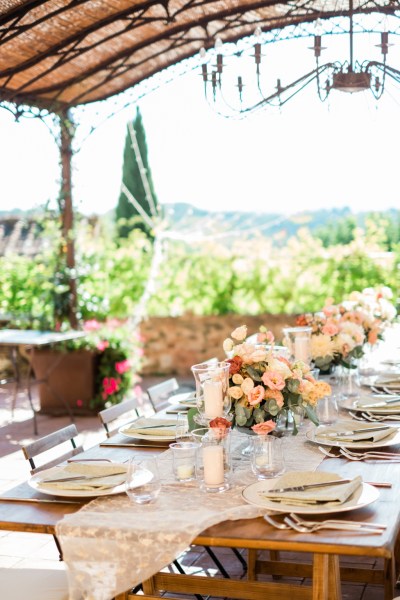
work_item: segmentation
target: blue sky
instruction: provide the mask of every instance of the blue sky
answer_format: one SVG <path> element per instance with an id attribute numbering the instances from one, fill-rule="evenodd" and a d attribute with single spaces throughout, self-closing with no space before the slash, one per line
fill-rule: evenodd
<path id="1" fill-rule="evenodd" d="M 356 211 L 400 206 L 398 198 L 398 162 L 397 141 L 400 137 L 400 108 L 392 88 L 378 103 L 365 93 L 350 95 L 332 91 L 328 103 L 320 103 L 313 84 L 281 109 L 261 111 L 245 120 L 227 120 L 217 115 L 205 102 L 199 73 L 190 73 L 154 91 L 140 101 L 146 131 L 151 166 L 157 194 L 160 202 L 187 202 L 212 210 L 243 210 L 292 213 L 304 210 L 335 206 L 350 206 Z M 38 119 L 23 119 L 16 124 L 9 112 L 0 109 L 0 206 L 3 210 L 10 207 L 31 208 L 56 197 L 59 177 L 58 150 L 48 130 Z M 127 121 L 135 115 L 135 107 L 131 106 L 104 122 L 82 143 L 74 161 L 74 200 L 76 207 L 86 213 L 103 213 L 116 206 L 121 181 L 123 148 Z M 286 47 L 274 62 L 276 72 L 286 84 L 294 75 L 289 68 L 293 61 L 293 48 Z M 309 39 L 295 41 L 301 72 L 314 68 Z M 98 107 L 90 107 L 82 111 L 80 131 L 84 137 Z M 392 55 L 399 56 L 397 47 Z"/>

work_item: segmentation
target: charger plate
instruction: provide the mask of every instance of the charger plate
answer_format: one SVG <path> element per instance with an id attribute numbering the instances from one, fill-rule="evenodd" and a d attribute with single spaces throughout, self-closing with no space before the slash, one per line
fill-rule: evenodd
<path id="1" fill-rule="evenodd" d="M 77 497 L 81 498 L 88 497 L 94 497 L 112 495 L 121 493 L 125 491 L 125 481 L 116 486 L 101 490 L 78 490 L 50 489 L 40 484 L 43 480 L 43 479 L 56 477 L 56 468 L 52 467 L 52 468 L 41 471 L 31 477 L 28 481 L 30 487 L 43 494 L 59 497 Z"/>
<path id="2" fill-rule="evenodd" d="M 321 446 L 350 448 L 363 449 L 370 449 L 391 446 L 400 444 L 400 429 L 387 436 L 388 437 L 375 442 L 361 441 L 354 441 L 336 440 L 322 436 L 318 436 L 318 429 L 322 432 L 322 427 L 306 431 L 306 438 L 310 441 Z M 354 423 L 345 423 L 350 426 Z M 397 427 L 394 425 L 390 425 L 390 427 Z M 373 426 L 372 422 L 370 425 Z"/>
<path id="3" fill-rule="evenodd" d="M 277 480 L 277 479 L 260 480 L 246 487 L 242 492 L 242 497 L 247 503 L 256 505 L 264 509 L 279 512 L 294 512 L 297 514 L 325 514 L 351 511 L 368 505 L 374 502 L 379 496 L 379 491 L 371 485 L 364 483 L 343 503 L 333 506 L 323 506 L 323 504 L 311 506 L 300 506 L 283 502 L 278 503 L 263 497 L 260 494 L 272 488 Z"/>
<path id="4" fill-rule="evenodd" d="M 373 406 L 369 407 L 366 399 L 362 400 L 366 403 L 361 406 L 357 404 L 357 400 L 348 398 L 343 402 L 341 404 L 341 408 L 349 411 L 362 412 L 370 411 L 378 415 L 400 415 L 400 399 L 395 403 L 387 404 L 386 406 L 376 407 Z M 380 398 L 370 398 L 370 405 L 376 404 L 380 402 Z"/>

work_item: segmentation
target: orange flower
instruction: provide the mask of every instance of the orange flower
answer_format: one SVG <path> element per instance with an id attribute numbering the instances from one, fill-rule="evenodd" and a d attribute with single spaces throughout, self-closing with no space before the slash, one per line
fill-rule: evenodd
<path id="1" fill-rule="evenodd" d="M 256 424 L 251 427 L 252 430 L 259 435 L 264 435 L 268 434 L 275 429 L 276 425 L 276 423 L 271 420 L 269 420 L 264 422 Z"/>

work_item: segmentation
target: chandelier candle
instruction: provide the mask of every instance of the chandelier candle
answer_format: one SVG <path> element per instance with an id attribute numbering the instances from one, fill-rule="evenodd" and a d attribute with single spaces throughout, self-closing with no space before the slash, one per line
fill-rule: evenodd
<path id="1" fill-rule="evenodd" d="M 204 381 L 204 410 L 206 418 L 214 419 L 214 418 L 223 416 L 223 398 L 222 381 Z"/>

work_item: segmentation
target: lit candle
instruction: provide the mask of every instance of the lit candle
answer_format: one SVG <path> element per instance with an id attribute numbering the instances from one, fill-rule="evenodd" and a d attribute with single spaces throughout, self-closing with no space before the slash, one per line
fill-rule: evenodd
<path id="1" fill-rule="evenodd" d="M 310 359 L 310 338 L 303 336 L 296 336 L 294 342 L 294 356 L 296 360 L 300 360 L 306 363 L 308 363 Z"/>
<path id="2" fill-rule="evenodd" d="M 204 477 L 204 483 L 209 486 L 220 485 L 224 483 L 224 468 L 223 447 L 219 445 L 210 445 L 205 447 L 202 449 L 203 455 Z"/>
<path id="3" fill-rule="evenodd" d="M 223 402 L 222 381 L 204 381 L 204 411 L 207 418 L 213 419 L 217 417 L 221 417 L 223 414 Z"/>
<path id="4" fill-rule="evenodd" d="M 177 467 L 176 474 L 178 480 L 187 480 L 192 478 L 194 474 L 194 469 L 193 465 L 189 464 L 182 464 Z"/>

